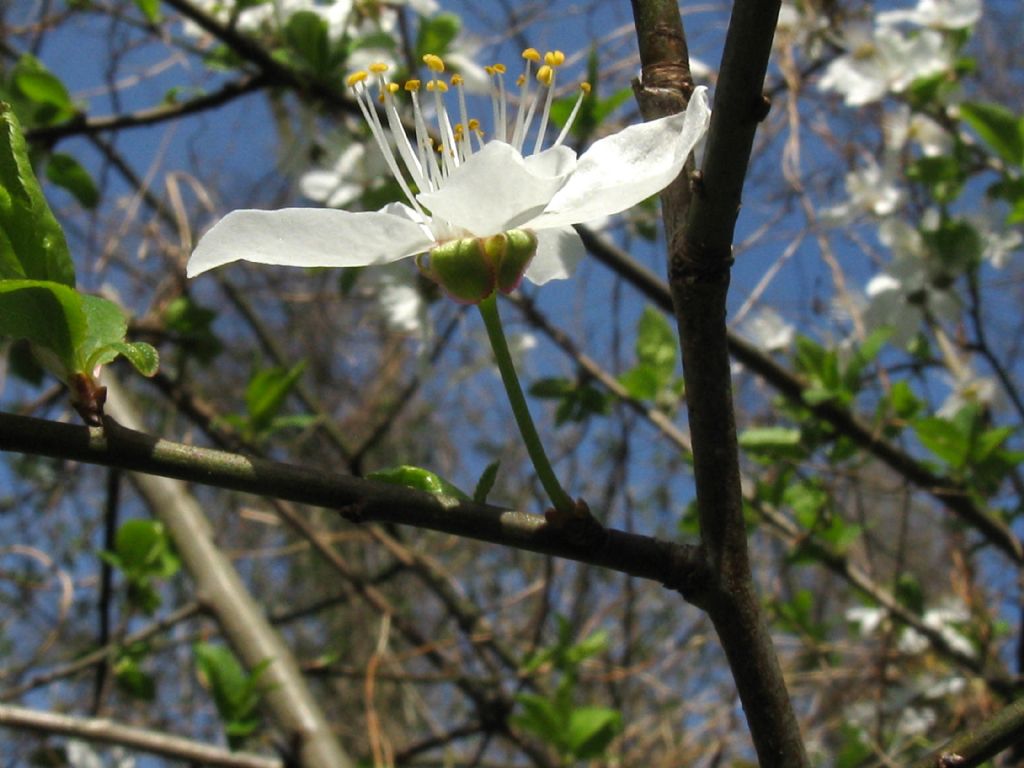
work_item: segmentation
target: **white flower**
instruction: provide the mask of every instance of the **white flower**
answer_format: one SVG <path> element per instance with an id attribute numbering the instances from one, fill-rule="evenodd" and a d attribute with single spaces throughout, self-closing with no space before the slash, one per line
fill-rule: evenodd
<path id="1" fill-rule="evenodd" d="M 531 67 L 542 59 L 536 51 L 528 48 L 515 118 L 511 118 L 501 64 L 487 68 L 492 78 L 493 136 L 484 138 L 478 120 L 470 118 L 460 75 L 441 81 L 444 63 L 437 55 L 423 57 L 432 74 L 421 95 L 419 80 L 404 84 L 412 103 L 415 134 L 413 141 L 407 136 L 398 109 L 399 85 L 385 79 L 386 65 L 377 65 L 348 77 L 363 114 L 409 204 L 394 203 L 375 213 L 324 209 L 242 210 L 230 213 L 203 237 L 186 267 L 189 277 L 239 259 L 258 263 L 308 267 L 348 267 L 389 263 L 472 238 L 489 238 L 520 230 L 536 238 L 536 252 L 524 274 L 537 284 L 569 276 L 585 250 L 572 225 L 622 211 L 664 188 L 678 176 L 690 152 L 706 130 L 710 115 L 705 88 L 696 88 L 686 112 L 626 128 L 597 142 L 580 157 L 564 145 L 568 124 L 548 148 L 543 148 L 557 67 L 565 61 L 560 51 L 547 53 L 534 78 Z M 422 95 L 434 102 L 437 143 L 432 139 L 420 101 Z M 452 120 L 444 105 L 449 86 L 455 93 L 458 120 Z"/>
<path id="2" fill-rule="evenodd" d="M 299 186 L 303 195 L 330 208 L 339 208 L 357 199 L 369 190 L 383 185 L 388 168 L 383 158 L 374 146 L 353 142 L 341 148 L 337 158 L 331 167 L 312 170 L 303 174 L 299 181 Z"/>
<path id="3" fill-rule="evenodd" d="M 897 185 L 895 173 L 891 164 L 880 166 L 873 157 L 869 157 L 864 166 L 847 174 L 845 183 L 848 199 L 845 203 L 823 210 L 822 215 L 832 224 L 843 224 L 865 213 L 880 217 L 889 216 L 897 210 L 904 200 L 904 191 Z"/>
<path id="4" fill-rule="evenodd" d="M 955 651 L 970 658 L 976 657 L 976 651 L 972 643 L 953 625 L 968 622 L 971 617 L 965 606 L 958 601 L 950 600 L 936 608 L 925 610 L 922 619 L 924 624 L 939 633 L 947 645 Z M 923 652 L 928 646 L 928 641 L 917 631 L 908 627 L 903 631 L 898 646 L 903 653 L 916 654 Z"/>
<path id="5" fill-rule="evenodd" d="M 109 761 L 105 759 L 87 743 L 76 739 L 72 739 L 67 742 L 66 755 L 70 768 L 134 768 L 136 760 L 120 747 L 113 747 L 106 751 Z"/>
<path id="6" fill-rule="evenodd" d="M 759 347 L 768 351 L 774 351 L 786 349 L 792 344 L 795 333 L 794 325 L 786 322 L 774 308 L 765 307 L 742 323 L 743 332 Z"/>
<path id="7" fill-rule="evenodd" d="M 888 613 L 885 608 L 862 606 L 857 606 L 847 610 L 845 614 L 846 620 L 857 625 L 859 634 L 863 637 L 867 637 L 873 634 L 882 624 L 888 618 Z"/>
<path id="8" fill-rule="evenodd" d="M 909 105 L 901 104 L 883 117 L 883 129 L 885 133 L 887 149 L 897 152 L 903 149 L 909 141 L 914 141 L 921 149 L 925 157 L 936 157 L 950 154 L 953 148 L 953 139 L 950 133 L 937 122 L 926 115 L 916 112 L 912 113 Z"/>
<path id="9" fill-rule="evenodd" d="M 1000 391 L 994 379 L 987 377 L 978 377 L 969 366 L 965 366 L 954 376 L 950 376 L 951 391 L 937 412 L 938 416 L 945 418 L 952 418 L 963 408 L 970 405 L 992 406 L 999 400 Z"/>
<path id="10" fill-rule="evenodd" d="M 427 315 L 427 305 L 416 284 L 416 272 L 409 270 L 389 268 L 376 269 L 368 276 L 368 285 L 376 288 L 378 309 L 388 328 L 394 331 L 415 336 L 423 340 L 430 336 L 431 327 Z"/>
<path id="11" fill-rule="evenodd" d="M 904 346 L 912 340 L 927 319 L 952 320 L 960 309 L 956 298 L 948 289 L 950 280 L 941 263 L 929 253 L 920 232 L 900 220 L 890 218 L 881 223 L 878 238 L 893 252 L 893 259 L 885 273 L 876 276 L 868 284 L 865 290 L 871 302 L 864 314 L 864 321 L 871 330 L 886 325 L 894 330 L 889 342 L 897 346 Z"/>
<path id="12" fill-rule="evenodd" d="M 1024 242 L 1024 238 L 1018 228 L 1006 228 L 1003 222 L 1004 216 L 997 206 L 989 205 L 982 205 L 978 211 L 967 218 L 969 222 L 981 237 L 982 247 L 981 258 L 999 270 L 1005 267 L 1013 253 L 1019 250 Z"/>
<path id="13" fill-rule="evenodd" d="M 927 29 L 913 35 L 906 35 L 896 28 L 881 25 L 872 30 L 863 25 L 851 25 L 841 43 L 848 52 L 832 61 L 819 82 L 819 89 L 835 91 L 843 96 L 848 106 L 859 106 L 879 100 L 889 93 L 900 93 L 916 80 L 946 71 L 952 66 L 953 50 L 938 31 Z"/>
<path id="14" fill-rule="evenodd" d="M 881 25 L 891 25 L 905 22 L 935 29 L 960 29 L 974 25 L 980 18 L 982 10 L 981 0 L 920 0 L 913 10 L 898 10 L 879 13 L 876 21 Z"/>

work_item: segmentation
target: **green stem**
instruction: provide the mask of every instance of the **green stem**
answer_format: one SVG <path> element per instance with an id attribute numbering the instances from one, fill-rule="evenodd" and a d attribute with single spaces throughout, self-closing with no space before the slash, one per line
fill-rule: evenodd
<path id="1" fill-rule="evenodd" d="M 556 510 L 561 513 L 572 514 L 575 509 L 574 503 L 561 486 L 551 466 L 533 422 L 516 373 L 499 315 L 496 292 L 478 304 L 513 413 L 529 455 L 540 481 Z"/>

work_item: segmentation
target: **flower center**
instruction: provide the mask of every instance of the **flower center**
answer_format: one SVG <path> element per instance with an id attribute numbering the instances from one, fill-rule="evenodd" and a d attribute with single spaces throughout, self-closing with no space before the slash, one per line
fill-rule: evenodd
<path id="1" fill-rule="evenodd" d="M 489 77 L 493 132 L 487 140 L 479 119 L 469 116 L 464 80 L 458 73 L 442 80 L 446 67 L 441 56 L 426 54 L 422 60 L 430 75 L 428 80 L 409 79 L 401 86 L 387 78 L 389 65 L 380 62 L 349 75 L 346 82 L 353 90 L 359 107 L 392 173 L 412 208 L 429 219 L 413 192 L 434 192 L 441 188 L 453 171 L 464 163 L 490 139 L 510 144 L 523 155 L 529 134 L 533 133 L 532 155 L 542 151 L 555 92 L 556 72 L 566 61 L 562 51 L 551 51 L 541 55 L 535 48 L 523 50 L 524 71 L 517 79 L 518 92 L 514 101 L 505 85 L 506 66 L 497 63 L 484 68 Z M 564 142 L 590 87 L 586 82 L 580 84 L 580 93 L 565 125 L 551 146 L 555 148 Z M 408 95 L 412 110 L 411 139 L 399 111 L 399 94 L 403 91 Z M 424 97 L 431 103 L 433 117 L 429 120 L 422 101 Z M 454 98 L 454 119 L 449 115 L 448 102 Z"/>

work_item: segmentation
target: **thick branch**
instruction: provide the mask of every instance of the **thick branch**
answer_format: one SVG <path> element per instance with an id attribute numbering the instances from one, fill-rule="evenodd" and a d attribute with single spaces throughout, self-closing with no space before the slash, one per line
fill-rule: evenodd
<path id="1" fill-rule="evenodd" d="M 976 768 L 1004 750 L 1024 739 L 1024 699 L 1020 699 L 1002 710 L 990 720 L 969 730 L 929 756 L 914 763 L 911 768 Z"/>
<path id="2" fill-rule="evenodd" d="M 404 487 L 176 443 L 127 429 L 108 418 L 104 428 L 90 428 L 0 413 L 0 449 L 117 467 L 338 510 L 352 522 L 376 521 L 410 525 L 596 565 L 662 583 L 689 596 L 703 585 L 706 575 L 701 549 L 606 528 L 602 541 L 574 540 L 571 529 L 553 530 L 543 516 L 427 494 Z"/>
<path id="3" fill-rule="evenodd" d="M 0 726 L 49 734 L 56 734 L 86 740 L 118 745 L 173 759 L 184 763 L 225 768 L 283 768 L 281 760 L 242 752 L 230 752 L 221 748 L 165 733 L 120 724 L 108 719 L 82 718 L 8 705 L 0 705 Z"/>
<path id="4" fill-rule="evenodd" d="M 681 342 L 701 535 L 715 579 L 715 588 L 705 605 L 725 651 L 744 708 L 761 767 L 798 768 L 809 764 L 775 650 L 754 588 L 746 539 L 725 317 L 732 256 L 732 236 L 756 125 L 763 116 L 761 90 L 779 7 L 779 0 L 736 0 L 728 30 L 708 138 L 703 182 L 690 189 L 690 179 L 680 177 L 661 194 L 668 246 L 669 280 Z M 676 3 L 665 0 L 633 0 L 644 76 L 636 95 L 648 120 L 681 109 L 690 87 L 682 23 Z"/>

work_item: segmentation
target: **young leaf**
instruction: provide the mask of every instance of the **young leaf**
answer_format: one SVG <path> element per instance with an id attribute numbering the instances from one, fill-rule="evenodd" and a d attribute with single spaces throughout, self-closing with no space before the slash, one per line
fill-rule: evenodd
<path id="1" fill-rule="evenodd" d="M 417 61 L 427 54 L 444 55 L 459 32 L 461 27 L 461 20 L 455 13 L 440 13 L 429 18 L 421 18 L 415 49 Z"/>
<path id="2" fill-rule="evenodd" d="M 278 415 L 288 395 L 295 387 L 305 368 L 305 362 L 301 361 L 290 369 L 275 367 L 258 372 L 251 379 L 246 392 L 246 402 L 252 433 L 258 433 L 269 429 L 274 418 Z"/>
<path id="3" fill-rule="evenodd" d="M 401 485 L 436 495 L 454 497 L 461 500 L 470 499 L 465 493 L 448 481 L 431 471 L 410 465 L 403 465 L 396 467 L 377 471 L 366 475 L 370 479 L 397 485 Z"/>
<path id="4" fill-rule="evenodd" d="M 53 153 L 48 159 L 46 167 L 46 176 L 48 180 L 70 192 L 83 207 L 89 209 L 95 208 L 99 201 L 100 195 L 95 183 L 89 174 L 74 157 L 63 153 Z"/>
<path id="5" fill-rule="evenodd" d="M 63 83 L 35 57 L 26 53 L 20 57 L 12 72 L 12 84 L 18 93 L 37 107 L 35 117 L 38 122 L 49 123 L 61 122 L 72 117 L 76 111 L 69 93 Z"/>
<path id="6" fill-rule="evenodd" d="M 582 760 L 594 758 L 600 756 L 619 732 L 622 726 L 621 714 L 616 710 L 598 707 L 582 707 L 573 710 L 569 718 L 565 736 L 567 751 L 577 759 Z"/>
<path id="7" fill-rule="evenodd" d="M 486 503 L 487 497 L 494 485 L 500 465 L 500 461 L 494 461 L 487 466 L 481 475 L 474 490 L 473 497 L 474 501 L 481 504 Z"/>
<path id="8" fill-rule="evenodd" d="M 75 283 L 73 264 L 63 232 L 46 202 L 32 169 L 23 135 L 17 119 L 9 106 L 0 102 L 0 204 L 0 279 L 26 278 L 31 280 L 50 281 L 73 287 Z"/>
<path id="9" fill-rule="evenodd" d="M 1024 122 L 1002 105 L 974 102 L 967 102 L 960 105 L 960 115 L 997 154 L 1010 164 L 1017 166 L 1024 164 Z"/>

